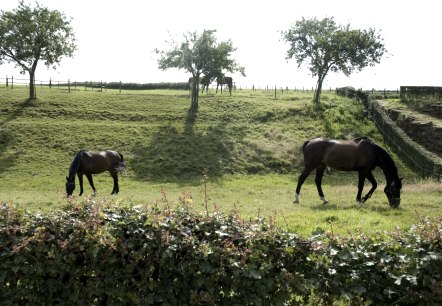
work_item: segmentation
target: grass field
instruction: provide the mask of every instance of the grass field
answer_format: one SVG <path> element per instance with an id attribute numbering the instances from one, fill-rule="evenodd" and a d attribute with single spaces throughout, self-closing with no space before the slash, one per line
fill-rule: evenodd
<path id="1" fill-rule="evenodd" d="M 187 117 L 190 104 L 188 92 L 167 90 L 137 91 L 87 91 L 80 89 L 70 92 L 57 89 L 37 88 L 37 101 L 27 102 L 27 88 L 0 89 L 0 202 L 33 211 L 46 211 L 57 210 L 73 201 L 93 200 L 125 206 L 134 205 L 192 205 L 199 210 L 221 209 L 228 212 L 234 211 L 244 218 L 266 217 L 292 231 L 308 236 L 318 228 L 344 234 L 360 230 L 368 233 L 409 227 L 420 217 L 442 215 L 442 183 L 430 180 L 423 180 L 388 148 L 359 103 L 328 92 L 323 93 L 323 109 L 316 113 L 311 104 L 312 93 L 297 91 L 279 92 L 276 101 L 273 91 L 236 91 L 232 96 L 210 93 L 201 95 L 199 112 L 196 118 Z M 337 138 L 352 138 L 365 134 L 390 151 L 398 166 L 400 175 L 405 177 L 400 209 L 390 209 L 384 194 L 385 179 L 379 169 L 374 174 L 380 186 L 365 207 L 355 206 L 357 174 L 332 172 L 324 178 L 324 192 L 331 203 L 326 206 L 321 205 L 311 176 L 304 184 L 299 205 L 292 205 L 293 193 L 302 163 L 300 148 L 306 139 L 322 136 Z M 127 173 L 120 176 L 120 195 L 110 196 L 113 181 L 106 173 L 93 177 L 99 194 L 93 196 L 85 179 L 85 197 L 66 198 L 64 184 L 72 157 L 81 149 L 95 150 L 115 149 L 123 154 L 127 163 Z M 208 168 L 209 180 L 204 184 L 202 172 Z"/>

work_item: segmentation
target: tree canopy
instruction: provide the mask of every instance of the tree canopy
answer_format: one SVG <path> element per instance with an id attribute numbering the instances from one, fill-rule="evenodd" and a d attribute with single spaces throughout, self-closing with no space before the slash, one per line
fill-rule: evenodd
<path id="1" fill-rule="evenodd" d="M 375 29 L 361 30 L 350 29 L 350 24 L 343 26 L 336 24 L 333 18 L 325 18 L 319 21 L 317 18 L 307 19 L 303 18 L 288 30 L 282 32 L 282 36 L 285 41 L 289 43 L 289 48 L 287 52 L 287 59 L 295 58 L 298 64 L 298 69 L 301 65 L 306 64 L 310 70 L 313 77 L 317 77 L 317 82 L 314 99 L 315 105 L 319 109 L 323 81 L 329 72 L 343 72 L 347 77 L 356 70 L 360 71 L 367 66 L 373 66 L 380 62 L 381 58 L 387 51 L 385 48 L 380 35 Z"/>
<path id="2" fill-rule="evenodd" d="M 196 112 L 198 109 L 199 87 L 199 80 L 202 75 L 207 75 L 212 77 L 223 76 L 224 71 L 231 72 L 239 72 L 244 75 L 244 67 L 241 67 L 232 56 L 236 49 L 234 48 L 231 40 L 217 42 L 215 35 L 216 30 L 205 30 L 200 34 L 194 31 L 183 35 L 183 41 L 179 43 L 174 41 L 168 42 L 169 46 L 169 50 L 155 50 L 159 56 L 158 63 L 160 69 L 164 70 L 172 68 L 182 69 L 190 73 L 192 76 L 191 88 L 192 92 L 190 112 Z"/>
<path id="3" fill-rule="evenodd" d="M 35 72 L 39 61 L 44 61 L 44 64 L 48 67 L 56 68 L 64 56 L 72 57 L 76 49 L 75 36 L 69 20 L 63 13 L 56 10 L 51 10 L 36 3 L 35 7 L 31 7 L 25 4 L 21 1 L 18 7 L 12 11 L 1 11 L 0 18 L 0 64 L 7 62 L 14 62 L 18 68 L 20 68 L 22 73 L 29 73 L 30 81 L 30 99 L 36 99 L 35 86 Z"/>

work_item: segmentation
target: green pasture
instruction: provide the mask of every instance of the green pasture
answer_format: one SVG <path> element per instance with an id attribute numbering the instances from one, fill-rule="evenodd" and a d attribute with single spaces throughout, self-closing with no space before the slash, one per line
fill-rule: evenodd
<path id="1" fill-rule="evenodd" d="M 199 111 L 197 117 L 189 117 L 190 96 L 188 92 L 169 90 L 129 91 L 108 90 L 96 91 L 80 89 L 70 90 L 58 88 L 37 88 L 37 100 L 27 102 L 28 91 L 25 87 L 6 88 L 0 89 L 0 202 L 19 208 L 37 212 L 58 210 L 74 201 L 92 200 L 120 206 L 153 205 L 163 206 L 190 205 L 199 210 L 221 210 L 235 213 L 244 218 L 265 217 L 294 232 L 307 236 L 319 229 L 347 235 L 360 230 L 367 233 L 408 227 L 421 217 L 442 215 L 442 190 L 440 182 L 422 179 L 390 150 L 358 102 L 337 96 L 332 92 L 325 91 L 322 98 L 323 108 L 317 113 L 311 104 L 312 92 L 294 91 L 275 92 L 270 90 L 237 90 L 231 96 L 212 92 L 201 94 Z M 397 209 L 390 209 L 383 191 L 386 179 L 378 169 L 375 174 L 379 187 L 365 207 L 355 206 L 357 174 L 332 172 L 323 179 L 324 193 L 331 203 L 325 206 L 321 205 L 312 176 L 304 183 L 299 205 L 295 206 L 292 201 L 298 175 L 302 166 L 301 146 L 306 139 L 322 136 L 337 138 L 351 138 L 367 135 L 390 152 L 398 165 L 400 175 L 405 177 L 401 207 Z M 95 150 L 114 149 L 124 154 L 128 171 L 120 176 L 120 194 L 111 197 L 112 181 L 108 174 L 93 176 L 99 194 L 93 195 L 85 179 L 85 196 L 78 197 L 78 180 L 74 198 L 66 199 L 64 183 L 72 158 L 81 149 Z M 208 179 L 203 179 L 204 168 L 208 170 Z"/>

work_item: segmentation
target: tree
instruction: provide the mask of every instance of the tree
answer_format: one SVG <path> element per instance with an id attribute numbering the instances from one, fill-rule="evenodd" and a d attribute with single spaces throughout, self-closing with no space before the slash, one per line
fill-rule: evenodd
<path id="1" fill-rule="evenodd" d="M 22 0 L 16 9 L 9 12 L 1 11 L 0 20 L 0 64 L 7 62 L 15 62 L 16 66 L 21 69 L 21 73 L 29 73 L 29 99 L 36 99 L 35 84 L 35 74 L 38 62 L 43 61 L 46 66 L 55 69 L 64 56 L 72 57 L 76 48 L 74 32 L 64 14 L 56 10 L 51 10 L 38 4 L 33 8 L 25 4 Z"/>
<path id="2" fill-rule="evenodd" d="M 191 102 L 190 113 L 196 113 L 198 109 L 199 89 L 199 81 L 203 74 L 211 77 L 223 76 L 223 71 L 227 71 L 232 73 L 237 71 L 244 75 L 244 68 L 239 66 L 235 59 L 232 58 L 232 53 L 237 50 L 232 46 L 231 40 L 223 41 L 218 43 L 214 35 L 216 30 L 205 30 L 200 35 L 196 32 L 184 34 L 184 40 L 179 44 L 174 41 L 168 42 L 170 49 L 166 51 L 155 50 L 159 56 L 158 63 L 160 69 L 164 70 L 172 68 L 182 69 L 191 73 L 192 77 L 191 86 Z"/>
<path id="3" fill-rule="evenodd" d="M 387 51 L 382 43 L 382 39 L 375 29 L 361 30 L 357 30 L 351 29 L 349 24 L 345 26 L 341 26 L 336 24 L 333 18 L 326 18 L 319 20 L 315 18 L 311 19 L 303 19 L 297 22 L 288 30 L 282 32 L 283 39 L 288 42 L 290 46 L 287 52 L 287 59 L 296 58 L 299 67 L 306 62 L 313 76 L 317 78 L 317 82 L 314 97 L 314 102 L 317 109 L 320 107 L 320 98 L 323 81 L 329 72 L 343 72 L 347 77 L 355 70 L 360 71 L 367 66 L 373 66 L 381 61 L 380 60 Z"/>

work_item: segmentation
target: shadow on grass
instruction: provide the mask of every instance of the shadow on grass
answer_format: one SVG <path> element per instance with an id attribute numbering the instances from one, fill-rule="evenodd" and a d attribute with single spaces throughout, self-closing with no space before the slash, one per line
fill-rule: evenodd
<path id="1" fill-rule="evenodd" d="M 220 177 L 223 172 L 223 168 L 231 162 L 231 155 L 229 149 L 228 136 L 226 132 L 226 125 L 219 124 L 197 132 L 194 130 L 197 118 L 189 114 L 185 122 L 183 130 L 176 126 L 170 124 L 159 127 L 157 133 L 150 138 L 150 141 L 142 142 L 135 146 L 132 151 L 133 155 L 133 160 L 131 166 L 137 179 L 142 180 L 149 180 L 174 182 L 183 183 L 199 183 L 203 177 L 203 171 L 207 168 L 209 177 L 214 178 Z"/>
<path id="2" fill-rule="evenodd" d="M 8 111 L 8 115 L 4 119 L 0 121 L 0 174 L 5 172 L 9 168 L 11 168 L 15 163 L 17 155 L 15 154 L 7 154 L 7 149 L 14 145 L 14 138 L 12 134 L 12 130 L 7 126 L 8 123 L 16 119 L 22 115 L 26 107 L 32 105 L 32 100 L 27 99 L 21 103 L 14 107 L 12 111 Z"/>
<path id="3" fill-rule="evenodd" d="M 391 208 L 386 202 L 385 206 L 379 207 L 381 206 L 376 205 L 372 205 L 371 206 L 369 202 L 368 203 L 362 206 L 358 204 L 354 203 L 355 204 L 348 205 L 344 203 L 341 205 L 334 204 L 330 203 L 325 205 L 320 203 L 312 205 L 310 209 L 317 211 L 331 211 L 340 210 L 344 211 L 349 210 L 369 210 L 369 211 L 385 215 L 387 215 L 401 211 L 401 208 L 397 209 Z"/>

